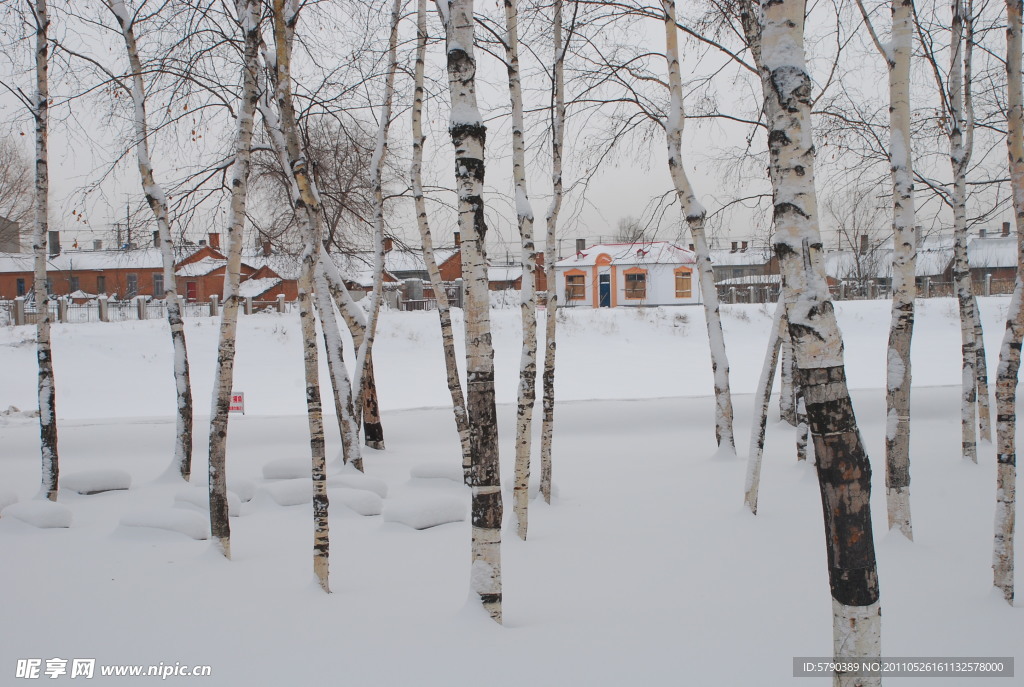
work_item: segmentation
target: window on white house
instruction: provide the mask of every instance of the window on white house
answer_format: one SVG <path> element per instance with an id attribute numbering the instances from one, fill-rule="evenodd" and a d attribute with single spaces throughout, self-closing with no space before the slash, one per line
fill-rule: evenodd
<path id="1" fill-rule="evenodd" d="M 585 279 L 584 275 L 566 275 L 565 281 L 566 287 L 566 301 L 585 300 Z"/>
<path id="2" fill-rule="evenodd" d="M 646 299 L 646 273 L 625 273 L 625 297 L 628 299 Z"/>
<path id="3" fill-rule="evenodd" d="M 675 273 L 675 298 L 692 298 L 692 274 L 688 271 L 680 271 Z"/>

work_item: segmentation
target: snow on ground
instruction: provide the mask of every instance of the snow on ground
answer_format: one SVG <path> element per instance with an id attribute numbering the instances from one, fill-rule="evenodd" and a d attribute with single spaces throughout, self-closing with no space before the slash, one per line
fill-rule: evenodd
<path id="1" fill-rule="evenodd" d="M 0 647 L 0 684 L 13 684 L 18 658 L 97 658 L 97 665 L 211 665 L 210 678 L 169 678 L 168 682 L 219 685 L 337 684 L 370 685 L 828 685 L 830 678 L 792 678 L 792 657 L 831 655 L 831 616 L 819 498 L 813 467 L 795 462 L 792 428 L 770 421 L 758 517 L 743 511 L 744 459 L 714 459 L 711 381 L 702 314 L 698 308 L 561 312 L 554 505 L 533 501 L 528 543 L 507 532 L 503 550 L 505 627 L 494 626 L 467 606 L 470 522 L 460 521 L 420 530 L 360 512 L 366 494 L 388 512 L 424 513 L 428 504 L 469 504 L 466 487 L 444 476 L 446 462 L 457 472 L 461 459 L 447 398 L 434 313 L 385 313 L 375 355 L 387 450 L 366 450 L 366 481 L 330 462 L 332 595 L 318 591 L 311 572 L 312 520 L 308 479 L 268 479 L 308 454 L 297 314 L 241 317 L 236 389 L 246 392 L 246 415 L 231 415 L 228 478 L 249 493 L 232 522 L 232 562 L 213 552 L 204 517 L 163 474 L 171 461 L 174 395 L 165 322 L 56 325 L 54 331 L 62 468 L 70 473 L 117 469 L 130 475 L 132 488 L 85 496 L 63 489 L 60 503 L 73 516 L 67 529 L 38 529 L 5 513 L 0 518 L 0 607 L 5 630 Z M 935 299 L 919 305 L 914 352 L 912 467 L 915 542 L 885 532 L 883 449 L 885 343 L 889 314 L 885 301 L 838 304 L 855 406 L 874 464 L 873 512 L 882 596 L 884 653 L 888 656 L 1024 656 L 1024 616 L 991 590 L 991 541 L 995 471 L 993 446 L 981 446 L 978 466 L 959 459 L 959 332 L 954 301 Z M 772 316 L 767 306 L 724 306 L 741 455 L 749 432 L 753 390 Z M 23 504 L 38 492 L 38 424 L 29 416 L 0 415 L 0 485 Z M 516 311 L 494 311 L 504 481 L 511 479 L 519 325 Z M 197 403 L 195 489 L 204 487 L 207 416 L 217 331 L 213 320 L 189 319 L 187 329 Z M 33 408 L 34 358 L 30 327 L 0 329 L 0 407 Z M 993 371 L 1007 299 L 981 299 Z M 333 418 L 327 423 L 329 456 L 341 448 Z M 298 505 L 281 506 L 273 495 L 297 497 Z M 931 684 L 929 679 L 899 678 L 899 685 Z M 979 681 L 945 678 L 943 685 L 974 685 Z M 133 683 L 98 675 L 98 684 Z M 1024 684 L 1019 677 L 990 684 Z"/>

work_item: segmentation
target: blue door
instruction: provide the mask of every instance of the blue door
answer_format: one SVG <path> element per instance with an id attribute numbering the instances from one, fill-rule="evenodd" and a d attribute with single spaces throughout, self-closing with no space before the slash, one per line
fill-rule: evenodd
<path id="1" fill-rule="evenodd" d="M 599 277 L 599 307 L 611 307 L 611 295 L 610 274 L 601 274 Z"/>

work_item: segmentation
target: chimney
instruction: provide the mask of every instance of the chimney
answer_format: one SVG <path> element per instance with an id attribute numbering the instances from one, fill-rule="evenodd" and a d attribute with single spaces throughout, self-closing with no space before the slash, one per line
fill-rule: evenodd
<path id="1" fill-rule="evenodd" d="M 209 246 L 215 250 L 220 250 L 220 234 L 212 231 L 209 235 Z"/>
<path id="2" fill-rule="evenodd" d="M 52 256 L 58 256 L 61 252 L 61 248 L 60 244 L 59 231 L 49 231 L 48 235 L 49 255 Z"/>
<path id="3" fill-rule="evenodd" d="M 860 247 L 859 251 L 861 255 L 865 255 L 868 253 L 869 241 L 869 236 L 863 233 L 860 237 Z"/>
<path id="4" fill-rule="evenodd" d="M 393 248 L 393 239 L 390 237 L 384 237 L 383 242 L 383 248 L 385 252 L 390 252 Z"/>
<path id="5" fill-rule="evenodd" d="M 584 251 L 586 248 L 586 239 L 580 238 L 576 238 L 576 252 L 578 253 Z"/>
<path id="6" fill-rule="evenodd" d="M 159 248 L 161 245 L 160 235 L 158 230 L 154 230 L 152 233 L 153 243 L 153 248 Z"/>
<path id="7" fill-rule="evenodd" d="M 1009 237 L 1010 233 L 1010 222 L 1002 222 L 1002 237 Z"/>
<path id="8" fill-rule="evenodd" d="M 738 251 L 738 242 L 736 241 L 732 241 L 731 244 L 731 250 L 730 252 L 734 253 Z"/>
<path id="9" fill-rule="evenodd" d="M 461 246 L 461 236 L 459 231 L 455 231 L 454 234 L 454 244 L 457 249 Z"/>
<path id="10" fill-rule="evenodd" d="M 748 247 L 748 241 L 742 241 L 741 244 L 741 249 L 743 252 L 747 251 Z"/>
<path id="11" fill-rule="evenodd" d="M 979 229 L 979 238 L 986 238 L 987 234 L 987 229 L 983 227 Z"/>
<path id="12" fill-rule="evenodd" d="M 102 250 L 102 240 L 94 240 L 93 243 L 93 250 L 97 251 Z"/>
<path id="13" fill-rule="evenodd" d="M 261 245 L 262 247 L 262 252 L 263 256 L 267 257 L 272 254 L 272 249 L 270 241 L 263 241 Z"/>

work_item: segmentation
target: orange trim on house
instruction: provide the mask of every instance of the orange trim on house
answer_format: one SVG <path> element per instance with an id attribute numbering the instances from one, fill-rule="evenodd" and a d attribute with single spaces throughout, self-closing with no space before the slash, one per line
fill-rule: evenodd
<path id="1" fill-rule="evenodd" d="M 563 280 L 566 302 L 582 301 L 586 301 L 585 294 L 586 294 L 585 287 L 586 271 L 578 269 L 567 270 L 563 275 Z M 575 277 L 581 275 L 584 279 L 584 288 L 583 290 L 584 298 L 574 299 L 569 298 L 570 289 L 569 288 L 569 277 Z"/>
<path id="2" fill-rule="evenodd" d="M 611 278 L 610 276 L 611 286 L 611 308 L 617 307 L 617 273 L 616 266 L 612 265 L 610 270 Z"/>

